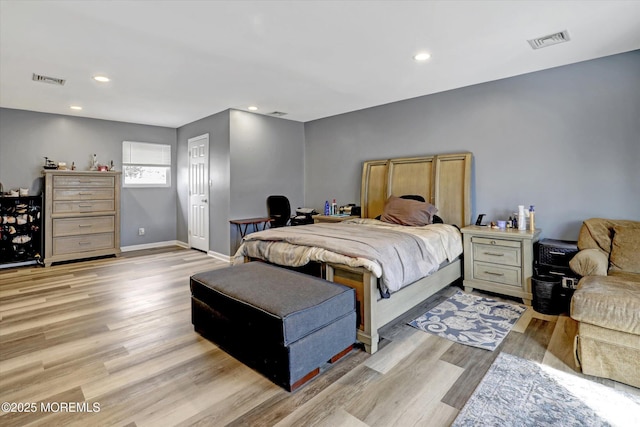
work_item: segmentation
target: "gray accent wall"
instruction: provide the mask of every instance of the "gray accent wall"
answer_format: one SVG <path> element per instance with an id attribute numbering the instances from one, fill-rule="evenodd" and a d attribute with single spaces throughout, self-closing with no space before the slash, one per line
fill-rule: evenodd
<path id="1" fill-rule="evenodd" d="M 177 232 L 178 240 L 188 243 L 188 139 L 204 134 L 209 132 L 211 185 L 210 194 L 210 250 L 220 254 L 233 256 L 241 240 L 236 228 L 228 220 L 267 216 L 266 199 L 269 194 L 281 194 L 288 197 L 293 207 L 302 206 L 304 199 L 304 127 L 303 123 L 235 110 L 227 110 L 178 128 L 178 183 Z"/>
<path id="2" fill-rule="evenodd" d="M 576 240 L 582 220 L 592 217 L 640 219 L 640 50 L 627 53 L 389 104 L 305 123 L 306 152 L 305 157 L 306 182 L 305 189 L 306 204 L 317 209 L 328 199 L 336 198 L 338 204 L 359 203 L 362 162 L 366 160 L 468 151 L 474 154 L 474 216 L 486 212 L 488 221 L 504 219 L 517 209 L 518 204 L 535 205 L 537 227 L 543 229 L 543 237 Z"/>
<path id="3" fill-rule="evenodd" d="M 99 163 L 106 164 L 113 159 L 117 171 L 121 170 L 122 154 L 122 144 L 123 140 L 168 144 L 172 146 L 172 157 L 175 159 L 176 129 L 36 112 L 1 108 L 0 113 L 0 179 L 6 191 L 10 188 L 30 187 L 30 194 L 42 193 L 41 173 L 45 155 L 57 162 L 64 161 L 70 168 L 73 161 L 78 170 L 89 170 L 91 154 L 96 154 Z M 142 189 L 138 188 L 123 188 L 121 192 L 121 246 L 127 246 L 175 240 L 176 232 L 175 210 L 176 202 L 176 175 L 173 167 L 171 188 Z M 145 236 L 138 236 L 138 227 L 145 227 Z"/>
<path id="4" fill-rule="evenodd" d="M 293 213 L 296 207 L 304 206 L 304 127 L 303 123 L 235 110 L 231 110 L 231 131 L 230 135 L 231 147 L 231 186 L 230 215 L 231 219 L 261 217 L 267 216 L 266 200 L 269 195 L 284 195 L 289 199 Z M 231 227 L 231 253 L 235 252 L 240 240 L 235 227 Z"/>
<path id="5" fill-rule="evenodd" d="M 178 240 L 188 244 L 188 211 L 189 173 L 188 139 L 209 133 L 209 158 L 211 187 L 209 197 L 209 212 L 210 250 L 225 255 L 229 255 L 229 234 L 230 178 L 230 140 L 229 109 L 181 127 L 177 131 L 178 148 L 177 161 L 178 174 L 177 235 Z"/>

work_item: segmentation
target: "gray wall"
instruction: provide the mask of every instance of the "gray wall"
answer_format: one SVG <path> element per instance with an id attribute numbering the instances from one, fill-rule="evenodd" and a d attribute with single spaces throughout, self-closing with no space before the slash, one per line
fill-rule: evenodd
<path id="1" fill-rule="evenodd" d="M 176 166 L 169 189 L 122 189 L 122 246 L 178 239 L 187 242 L 188 139 L 209 132 L 212 181 L 210 223 L 212 251 L 233 255 L 238 239 L 228 219 L 266 215 L 265 199 L 270 193 L 288 196 L 293 208 L 304 205 L 322 210 L 325 200 L 336 198 L 339 204 L 359 202 L 362 161 L 373 159 L 464 151 L 471 151 L 475 157 L 474 214 L 487 212 L 489 221 L 506 217 L 520 204 L 536 204 L 537 222 L 545 237 L 575 239 L 582 220 L 589 217 L 640 218 L 640 50 L 614 56 L 385 105 L 303 124 L 229 109 L 176 129 L 0 108 L 0 180 L 6 189 L 29 186 L 34 194 L 41 188 L 39 177 L 45 155 L 57 161 L 75 162 L 79 169 L 88 169 L 91 154 L 96 153 L 102 163 L 113 159 L 120 170 L 122 140 L 172 144 Z M 146 227 L 146 236 L 137 236 L 137 227 Z"/>
<path id="2" fill-rule="evenodd" d="M 230 218 L 243 218 L 262 217 L 267 215 L 266 198 L 270 195 L 282 195 L 287 196 L 293 209 L 304 205 L 304 125 L 300 122 L 291 121 L 232 109 L 231 114 L 231 185 Z M 233 226 L 231 230 L 231 253 L 235 252 L 239 239 Z"/>
<path id="3" fill-rule="evenodd" d="M 69 167 L 74 161 L 78 170 L 89 170 L 91 154 L 97 154 L 98 162 L 106 164 L 113 159 L 117 170 L 121 170 L 123 140 L 168 144 L 172 146 L 172 156 L 175 160 L 176 129 L 94 119 L 2 108 L 0 112 L 0 180 L 6 189 L 30 186 L 32 195 L 42 191 L 40 178 L 45 155 L 56 161 L 65 161 Z M 176 175 L 173 167 L 171 188 L 143 189 L 123 188 L 121 196 L 121 245 L 126 246 L 174 240 L 176 235 L 175 207 L 176 203 Z M 138 227 L 145 227 L 145 236 L 138 236 Z"/>
<path id="4" fill-rule="evenodd" d="M 210 237 L 210 250 L 223 254 L 229 254 L 229 235 L 230 173 L 229 109 L 181 127 L 177 130 L 178 148 L 177 162 L 178 174 L 177 237 L 179 241 L 188 242 L 188 194 L 189 184 L 188 167 L 189 163 L 188 154 L 188 139 L 208 133 L 209 137 L 210 165 L 210 177 L 212 184 L 209 197 L 210 217 L 209 231 Z"/>
<path id="5" fill-rule="evenodd" d="M 582 219 L 593 217 L 640 219 L 640 50 L 627 53 L 376 107 L 305 123 L 306 204 L 320 209 L 326 199 L 335 198 L 339 204 L 359 201 L 362 162 L 366 160 L 465 151 L 473 152 L 475 163 L 474 219 L 477 213 L 486 213 L 488 221 L 506 218 L 519 204 L 536 205 L 536 222 L 545 237 L 576 240 Z"/>
<path id="6" fill-rule="evenodd" d="M 304 127 L 302 123 L 235 110 L 228 110 L 178 128 L 178 188 L 177 229 L 178 240 L 188 242 L 188 163 L 187 140 L 209 132 L 210 146 L 210 173 L 212 181 L 210 196 L 210 250 L 225 255 L 233 255 L 239 245 L 240 239 L 235 227 L 228 222 L 235 218 L 266 217 L 266 197 L 271 194 L 282 194 L 287 196 L 294 207 L 302 205 L 304 200 Z"/>

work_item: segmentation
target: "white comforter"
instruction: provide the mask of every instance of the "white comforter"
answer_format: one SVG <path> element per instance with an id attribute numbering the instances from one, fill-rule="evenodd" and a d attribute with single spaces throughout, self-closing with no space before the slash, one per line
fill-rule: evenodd
<path id="1" fill-rule="evenodd" d="M 379 278 L 382 292 L 394 292 L 420 278 L 435 272 L 441 263 L 448 260 L 452 261 L 462 253 L 462 239 L 460 233 L 456 227 L 444 224 L 434 224 L 422 227 L 410 227 L 391 224 L 371 219 L 356 219 L 334 224 L 319 224 L 308 226 L 273 229 L 249 234 L 244 239 L 234 258 L 234 264 L 241 264 L 246 256 L 262 259 L 275 264 L 298 267 L 306 264 L 311 261 L 336 263 L 356 267 L 363 267 Z M 393 236 L 394 242 L 391 247 L 385 247 L 382 238 L 375 242 L 376 248 L 368 249 L 372 242 L 371 236 Z M 411 246 L 399 245 L 397 239 L 403 232 L 412 236 L 408 240 L 418 245 L 416 250 L 410 250 Z M 322 231 L 332 236 L 347 233 L 349 238 L 344 239 L 330 238 L 318 236 Z M 358 240 L 358 235 L 364 237 L 359 249 L 349 246 Z"/>

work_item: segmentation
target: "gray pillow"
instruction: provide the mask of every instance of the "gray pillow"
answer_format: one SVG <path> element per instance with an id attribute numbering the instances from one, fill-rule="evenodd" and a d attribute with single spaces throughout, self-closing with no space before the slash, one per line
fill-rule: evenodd
<path id="1" fill-rule="evenodd" d="M 428 203 L 391 196 L 386 203 L 382 214 L 380 220 L 385 222 L 409 226 L 422 226 L 432 224 L 433 215 L 438 211 L 436 207 Z"/>

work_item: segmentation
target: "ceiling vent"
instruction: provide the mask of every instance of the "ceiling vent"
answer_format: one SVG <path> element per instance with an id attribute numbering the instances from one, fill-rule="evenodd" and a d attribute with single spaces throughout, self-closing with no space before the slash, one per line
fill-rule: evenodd
<path id="1" fill-rule="evenodd" d="M 568 42 L 570 39 L 570 37 L 567 30 L 564 31 L 533 39 L 527 41 L 534 50 L 550 46 L 561 43 Z"/>
<path id="2" fill-rule="evenodd" d="M 46 83 L 58 85 L 62 86 L 64 85 L 66 81 L 65 79 L 57 78 L 41 75 L 40 75 L 33 73 L 32 79 L 33 81 Z"/>
<path id="3" fill-rule="evenodd" d="M 288 115 L 287 114 L 286 112 L 274 111 L 270 113 L 269 114 L 269 115 L 281 117 L 282 116 Z"/>

